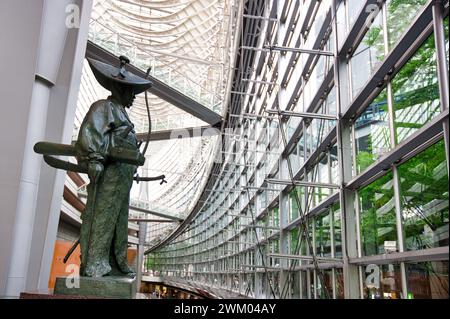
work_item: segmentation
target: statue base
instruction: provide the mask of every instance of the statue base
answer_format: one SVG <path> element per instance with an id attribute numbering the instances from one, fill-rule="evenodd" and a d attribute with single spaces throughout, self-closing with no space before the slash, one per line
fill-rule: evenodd
<path id="1" fill-rule="evenodd" d="M 135 299 L 136 297 L 137 287 L 136 278 L 109 276 L 103 277 L 79 277 L 79 287 L 75 286 L 73 278 L 68 280 L 68 286 L 66 283 L 66 277 L 57 277 L 55 282 L 54 295 L 66 295 L 90 298 L 103 298 L 126 299 Z"/>

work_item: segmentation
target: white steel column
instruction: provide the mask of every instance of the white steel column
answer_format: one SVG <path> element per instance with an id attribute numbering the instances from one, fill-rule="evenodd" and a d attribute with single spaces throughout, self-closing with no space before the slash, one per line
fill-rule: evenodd
<path id="1" fill-rule="evenodd" d="M 352 153 L 350 149 L 351 141 L 351 124 L 342 118 L 342 113 L 340 77 L 340 72 L 344 68 L 340 66 L 340 59 L 338 53 L 339 44 L 338 37 L 338 32 L 336 16 L 337 0 L 333 0 L 332 5 L 332 25 L 334 37 L 334 85 L 336 89 L 336 108 L 338 117 L 338 121 L 336 126 L 337 136 L 339 171 L 339 176 L 341 188 L 339 192 L 339 197 L 341 217 L 342 251 L 344 266 L 343 264 L 344 294 L 346 299 L 353 299 L 360 298 L 359 281 L 359 274 L 358 267 L 349 263 L 349 258 L 353 258 L 358 256 L 356 226 L 357 222 L 354 205 L 356 192 L 345 188 L 346 183 L 351 179 L 352 171 Z"/>
<path id="2" fill-rule="evenodd" d="M 33 151 L 33 145 L 45 137 L 46 121 L 51 88 L 58 72 L 67 31 L 65 27 L 65 8 L 68 3 L 67 1 L 61 1 L 56 4 L 52 1 L 45 0 L 43 6 L 40 41 L 36 71 L 36 79 L 34 84 L 28 122 L 27 135 L 25 142 L 21 177 L 19 183 L 18 202 L 13 231 L 12 251 L 6 289 L 6 296 L 17 296 L 25 290 L 26 276 L 28 269 L 32 234 L 33 230 L 38 187 L 42 157 Z"/>
<path id="3" fill-rule="evenodd" d="M 42 191 L 53 194 L 55 189 L 50 185 L 54 185 L 55 177 L 46 180 L 52 183 L 43 185 L 41 179 L 41 170 L 45 176 L 47 171 L 43 170 L 42 157 L 34 153 L 33 146 L 37 141 L 44 140 L 49 136 L 53 136 L 53 141 L 60 141 L 61 135 L 54 136 L 56 126 L 66 125 L 71 134 L 73 123 L 73 116 L 74 112 L 70 112 L 70 108 L 75 109 L 77 96 L 81 73 L 81 67 L 78 68 L 78 81 L 65 83 L 60 83 L 68 74 L 73 75 L 67 66 L 74 63 L 73 55 L 69 54 L 71 60 L 67 59 L 69 51 L 75 51 L 79 48 L 83 48 L 83 53 L 77 63 L 81 65 L 85 47 L 87 31 L 83 41 L 71 46 L 68 40 L 68 33 L 69 29 L 66 24 L 69 14 L 75 12 L 74 19 L 78 17 L 75 11 L 67 10 L 69 5 L 74 4 L 73 0 L 45 0 L 40 2 L 42 10 L 33 12 L 41 17 L 40 24 L 31 28 L 39 31 L 36 36 L 40 43 L 36 48 L 36 59 L 32 70 L 35 75 L 35 81 L 31 89 L 32 95 L 26 128 L 26 137 L 21 146 L 23 150 L 23 157 L 15 159 L 23 164 L 18 182 L 17 205 L 13 222 L 8 225 L 12 230 L 9 259 L 5 290 L 0 294 L 9 297 L 16 297 L 27 289 L 36 289 L 43 251 L 35 248 L 45 240 L 45 235 L 48 230 L 46 220 L 40 220 L 43 216 L 37 207 L 44 205 L 46 209 L 44 215 L 49 215 L 48 202 L 37 202 L 42 200 Z M 58 183 L 61 192 L 56 192 L 59 202 L 58 213 L 53 219 L 53 225 L 57 228 L 65 174 L 62 171 L 62 183 Z M 68 103 L 66 94 L 72 93 L 75 98 L 72 103 Z M 54 112 L 54 103 L 58 101 L 58 108 L 61 112 Z M 79 0 L 75 3 L 79 9 L 83 1 Z M 54 237 L 51 246 L 51 256 L 53 255 Z M 91 6 L 91 0 L 83 2 L 88 3 L 89 11 Z M 70 119 L 64 117 L 68 114 L 73 114 Z M 48 278 L 42 288 L 47 288 Z M 46 261 L 50 269 L 51 259 Z M 33 278 L 33 284 L 27 282 Z M 61 85 L 65 86 L 66 90 L 62 90 Z M 79 21 L 74 21 L 76 26 Z M 78 27 L 75 32 L 78 34 Z"/>
<path id="4" fill-rule="evenodd" d="M 10 0 L 2 2 L 2 10 L 0 10 L 0 38 L 5 49 L 0 51 L 0 59 L 2 63 L 2 77 L 0 77 L 0 92 L 3 104 L 3 121 L 0 127 L 0 145 L 2 152 L 0 159 L 0 198 L 2 205 L 0 216 L 0 296 L 6 296 L 6 286 L 8 281 L 10 264 L 14 254 L 26 255 L 25 247 L 20 247 L 17 243 L 17 236 L 15 229 L 27 229 L 26 220 L 29 216 L 26 205 L 30 205 L 30 202 L 23 202 L 19 199 L 28 196 L 32 198 L 35 194 L 36 176 L 32 169 L 36 167 L 31 159 L 23 159 L 28 153 L 25 146 L 30 144 L 30 138 L 36 131 L 40 131 L 42 123 L 32 123 L 28 130 L 30 119 L 34 121 L 31 113 L 38 114 L 39 110 L 34 107 L 40 102 L 47 100 L 47 95 L 41 85 L 35 83 L 35 73 L 38 56 L 40 28 L 42 19 L 43 1 L 22 1 Z M 20 264 L 15 264 L 20 275 L 27 265 Z M 43 119 L 36 117 L 36 122 Z M 19 253 L 13 250 L 20 249 Z"/>
<path id="5" fill-rule="evenodd" d="M 436 45 L 436 50 L 438 69 L 437 67 L 438 74 L 440 94 L 441 110 L 444 111 L 449 108 L 449 72 L 448 74 L 449 67 L 447 64 L 445 36 L 444 33 L 444 27 L 443 6 L 442 2 L 435 2 L 433 9 L 434 36 Z M 447 172 L 450 172 L 449 165 L 449 160 L 448 156 L 449 152 L 449 121 L 447 117 L 443 124 L 445 147 L 447 156 Z"/>
<path id="6" fill-rule="evenodd" d="M 22 172 L 19 183 L 19 189 L 17 201 L 17 207 L 13 231 L 13 237 L 10 264 L 6 288 L 6 296 L 18 296 L 25 288 L 26 275 L 29 264 L 29 259 L 35 212 L 37 194 L 40 172 L 41 156 L 33 152 L 33 146 L 37 141 L 42 140 L 45 134 L 46 116 L 50 92 L 50 87 L 38 79 L 37 78 L 33 88 L 31 105 L 29 116 L 22 168 Z"/>

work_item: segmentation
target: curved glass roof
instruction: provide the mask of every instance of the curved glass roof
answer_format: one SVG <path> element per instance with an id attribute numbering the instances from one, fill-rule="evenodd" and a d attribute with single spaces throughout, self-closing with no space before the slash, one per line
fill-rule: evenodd
<path id="1" fill-rule="evenodd" d="M 125 55 L 130 58 L 132 64 L 145 72 L 151 66 L 151 75 L 218 114 L 224 114 L 223 100 L 226 95 L 227 81 L 231 54 L 228 34 L 232 9 L 231 0 L 165 0 L 155 1 L 133 0 L 94 0 L 89 32 L 89 40 L 115 55 Z M 139 176 L 166 175 L 167 184 L 160 185 L 156 182 L 134 184 L 131 193 L 131 205 L 182 218 L 188 215 L 195 205 L 208 178 L 208 173 L 213 161 L 215 147 L 218 140 L 218 136 L 201 136 L 189 138 L 154 141 L 150 142 L 147 152 L 145 165 L 139 169 Z M 183 128 L 207 126 L 205 122 L 152 94 L 148 94 L 152 120 L 152 132 Z M 75 120 L 74 139 L 83 118 L 92 103 L 109 95 L 96 81 L 85 59 Z M 140 94 L 136 99 L 129 113 L 138 133 L 146 133 L 148 129 L 147 111 L 145 105 L 144 94 Z M 147 241 L 156 243 L 174 230 L 178 223 L 149 223 Z M 135 217 L 159 219 L 159 217 L 131 211 Z"/>

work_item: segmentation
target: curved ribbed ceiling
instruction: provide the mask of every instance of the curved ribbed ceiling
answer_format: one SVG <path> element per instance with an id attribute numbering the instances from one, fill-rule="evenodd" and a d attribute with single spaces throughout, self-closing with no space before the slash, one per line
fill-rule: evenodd
<path id="1" fill-rule="evenodd" d="M 151 75 L 187 95 L 203 105 L 218 113 L 223 113 L 223 99 L 226 93 L 227 81 L 226 75 L 229 71 L 229 62 L 231 54 L 227 40 L 230 27 L 229 23 L 232 10 L 231 0 L 164 0 L 160 1 L 128 0 L 94 0 L 89 33 L 89 40 L 116 55 L 124 54 L 130 58 L 131 63 L 144 71 L 151 65 Z M 131 194 L 132 202 L 142 202 L 152 209 L 185 218 L 199 198 L 202 186 L 206 181 L 213 158 L 217 137 L 208 137 L 155 141 L 149 144 L 145 166 L 139 169 L 140 176 L 166 175 L 168 183 L 161 186 L 157 182 L 134 185 Z M 190 114 L 149 93 L 149 101 L 152 117 L 152 131 L 203 126 L 208 124 Z M 74 138 L 81 121 L 91 104 L 96 100 L 107 97 L 109 93 L 98 85 L 86 61 L 84 66 L 76 116 Z M 136 99 L 129 113 L 138 133 L 147 132 L 148 124 L 144 97 L 142 93 Z M 155 236 L 160 240 L 171 232 L 176 225 L 165 223 L 150 227 L 148 240 L 152 240 Z"/>

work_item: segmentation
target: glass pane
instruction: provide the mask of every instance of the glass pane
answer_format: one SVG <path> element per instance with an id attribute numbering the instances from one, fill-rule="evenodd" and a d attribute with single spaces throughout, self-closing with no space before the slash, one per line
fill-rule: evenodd
<path id="1" fill-rule="evenodd" d="M 325 289 L 322 289 L 322 286 L 320 278 L 318 272 L 317 275 L 317 279 L 316 277 L 317 283 L 317 295 L 318 299 L 327 299 L 327 297 L 326 293 L 328 293 L 328 298 L 332 298 L 333 294 L 332 289 L 332 282 L 333 274 L 331 269 L 327 270 L 322 270 L 323 276 L 323 284 L 325 287 Z"/>
<path id="2" fill-rule="evenodd" d="M 308 297 L 308 291 L 307 275 L 306 271 L 300 271 L 300 278 L 301 292 L 302 296 L 301 294 L 302 299 L 307 299 Z"/>
<path id="3" fill-rule="evenodd" d="M 333 221 L 334 235 L 335 255 L 335 257 L 341 257 L 342 255 L 341 231 L 341 216 L 339 203 L 337 203 L 332 206 Z"/>
<path id="4" fill-rule="evenodd" d="M 352 94 L 353 98 L 358 94 L 372 74 L 378 67 L 384 59 L 384 39 L 382 21 L 382 13 L 380 12 L 367 32 L 351 59 L 352 73 L 351 80 L 352 78 Z"/>
<path id="5" fill-rule="evenodd" d="M 336 299 L 344 299 L 344 288 L 343 275 L 343 271 L 341 268 L 338 268 L 336 269 L 335 270 L 336 295 Z"/>
<path id="6" fill-rule="evenodd" d="M 396 219 L 393 187 L 392 178 L 392 172 L 391 172 L 369 185 L 359 191 L 360 223 L 363 256 L 383 254 L 397 249 L 397 244 Z"/>
<path id="7" fill-rule="evenodd" d="M 346 0 L 347 4 L 349 17 L 349 23 L 351 27 L 357 18 L 359 16 L 358 15 L 362 9 L 362 4 L 363 6 L 364 2 L 360 0 Z M 343 3 L 342 1 L 341 4 Z"/>
<path id="8" fill-rule="evenodd" d="M 405 139 L 428 122 L 435 116 L 440 113 L 439 88 L 437 74 L 436 51 L 434 43 L 434 37 L 432 34 L 408 62 L 399 72 L 392 81 L 392 87 L 394 98 L 395 125 L 398 144 Z"/>
<path id="9" fill-rule="evenodd" d="M 272 210 L 273 214 L 273 226 L 278 227 L 279 225 L 279 209 L 280 208 L 276 207 Z"/>
<path id="10" fill-rule="evenodd" d="M 324 152 L 318 161 L 318 162 L 313 168 L 310 173 L 312 182 L 329 183 L 329 179 L 328 158 Z M 312 189 L 314 195 L 311 207 L 314 207 L 325 199 L 330 195 L 330 189 L 322 187 L 316 187 Z"/>
<path id="11" fill-rule="evenodd" d="M 290 274 L 291 278 L 291 298 L 294 299 L 299 299 L 300 297 L 300 272 L 298 271 Z M 283 298 L 284 298 L 284 296 L 280 296 Z"/>
<path id="12" fill-rule="evenodd" d="M 337 21 L 337 28 L 338 34 L 339 46 L 341 45 L 347 33 L 346 11 L 346 5 L 345 1 L 341 1 L 338 6 L 336 15 Z"/>
<path id="13" fill-rule="evenodd" d="M 447 61 L 447 68 L 449 68 L 449 32 L 449 17 L 447 16 L 444 20 L 444 32 L 446 45 L 445 45 Z"/>
<path id="14" fill-rule="evenodd" d="M 339 184 L 339 174 L 338 167 L 339 169 L 338 162 L 337 151 L 337 147 L 335 144 L 330 150 L 330 156 L 331 164 L 330 162 L 331 168 L 331 180 L 330 182 L 334 184 Z M 336 192 L 338 190 L 333 190 L 333 192 Z"/>
<path id="15" fill-rule="evenodd" d="M 295 228 L 291 231 L 290 232 L 290 251 L 292 255 L 298 254 L 299 249 L 298 245 L 299 239 L 299 228 Z"/>
<path id="16" fill-rule="evenodd" d="M 327 257 L 331 256 L 331 251 L 330 220 L 330 215 L 329 211 L 324 212 L 326 213 L 321 214 L 315 218 L 315 234 L 316 256 Z"/>
<path id="17" fill-rule="evenodd" d="M 290 212 L 290 217 L 289 221 L 292 221 L 296 219 L 300 216 L 300 213 L 298 205 L 297 198 L 298 197 L 301 206 L 300 208 L 303 212 L 305 208 L 304 201 L 305 200 L 303 187 L 299 186 L 298 186 L 294 188 L 293 188 L 289 194 Z"/>
<path id="18" fill-rule="evenodd" d="M 428 0 L 410 0 L 406 1 L 402 0 L 388 0 L 386 4 L 387 6 L 387 22 L 389 42 L 389 49 L 392 49 L 415 18 L 421 10 L 423 6 Z"/>
<path id="19" fill-rule="evenodd" d="M 365 278 L 363 281 L 364 299 L 401 299 L 401 280 L 400 269 L 397 264 L 378 265 L 370 264 L 362 267 Z"/>
<path id="20" fill-rule="evenodd" d="M 299 215 L 299 210 L 296 197 L 297 196 L 295 187 L 289 194 L 290 212 L 289 220 L 292 221 L 296 219 Z"/>
<path id="21" fill-rule="evenodd" d="M 448 299 L 449 295 L 449 282 L 448 278 L 449 268 L 449 261 L 437 261 L 435 262 L 407 263 L 406 265 L 408 292 L 407 299 Z"/>
<path id="22" fill-rule="evenodd" d="M 449 193 L 447 168 L 444 141 L 441 141 L 399 166 L 402 212 L 404 224 L 405 240 L 405 248 L 408 250 L 413 250 L 437 247 L 448 246 L 449 242 Z"/>
<path id="23" fill-rule="evenodd" d="M 387 101 L 387 97 L 386 90 L 383 90 L 373 103 L 369 105 L 365 111 L 359 116 L 354 125 L 356 143 L 356 158 L 357 174 L 361 173 L 382 155 L 390 149 L 390 137 L 388 120 Z"/>

